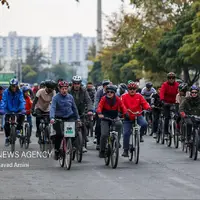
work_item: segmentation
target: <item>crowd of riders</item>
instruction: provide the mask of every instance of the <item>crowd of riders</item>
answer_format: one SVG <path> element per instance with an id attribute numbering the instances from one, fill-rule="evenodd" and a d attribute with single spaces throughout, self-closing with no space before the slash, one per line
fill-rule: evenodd
<path id="1" fill-rule="evenodd" d="M 35 134 L 38 139 L 38 143 L 41 144 L 41 134 L 39 126 L 41 118 L 45 115 L 49 115 L 49 123 L 53 124 L 53 127 L 57 134 L 54 136 L 55 146 L 55 159 L 59 159 L 59 150 L 62 138 L 60 123 L 55 119 L 62 119 L 68 121 L 72 120 L 78 122 L 75 124 L 82 124 L 83 148 L 83 152 L 87 152 L 86 144 L 89 140 L 86 123 L 89 118 L 86 116 L 91 116 L 95 119 L 94 128 L 95 135 L 94 142 L 101 158 L 105 157 L 105 147 L 109 132 L 110 123 L 106 119 L 116 119 L 115 127 L 118 133 L 119 147 L 124 149 L 122 156 L 128 157 L 129 140 L 132 129 L 132 124 L 136 117 L 133 113 L 137 113 L 137 122 L 140 127 L 140 142 L 144 142 L 144 136 L 147 131 L 148 124 L 152 123 L 151 135 L 156 138 L 158 134 L 158 121 L 162 111 L 164 118 L 164 125 L 163 130 L 166 138 L 168 137 L 169 131 L 170 109 L 171 105 L 176 105 L 176 120 L 177 124 L 176 131 L 181 135 L 180 127 L 183 119 L 187 122 L 187 135 L 186 142 L 190 143 L 190 138 L 193 126 L 193 121 L 186 116 L 193 115 L 200 116 L 200 106 L 199 87 L 195 85 L 189 87 L 185 82 L 177 83 L 175 73 L 171 72 L 167 74 L 166 81 L 159 87 L 155 89 L 151 82 L 147 82 L 144 88 L 139 88 L 139 84 L 138 80 L 134 81 L 130 80 L 126 83 L 122 83 L 115 85 L 109 80 L 103 80 L 99 86 L 95 87 L 92 82 L 89 82 L 83 87 L 81 76 L 73 76 L 70 83 L 62 79 L 57 81 L 51 80 L 42 81 L 40 84 L 34 84 L 32 88 L 22 84 L 19 85 L 18 80 L 14 78 L 10 80 L 10 86 L 6 89 L 0 86 L 0 112 L 2 121 L 1 128 L 5 133 L 5 146 L 10 145 L 10 126 L 8 121 L 10 114 L 17 113 L 17 134 L 21 134 L 23 128 L 24 116 L 26 115 L 31 128 L 31 132 L 33 132 L 32 116 L 36 117 L 36 130 Z M 146 120 L 143 110 L 146 110 L 149 114 L 149 121 Z"/>

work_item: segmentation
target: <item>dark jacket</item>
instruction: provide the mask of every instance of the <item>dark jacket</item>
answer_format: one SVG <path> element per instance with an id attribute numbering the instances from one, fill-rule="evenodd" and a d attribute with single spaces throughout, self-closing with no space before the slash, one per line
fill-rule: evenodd
<path id="1" fill-rule="evenodd" d="M 78 111 L 78 112 L 80 116 L 84 114 L 86 111 L 93 111 L 93 106 L 92 101 L 86 89 L 82 87 L 81 87 L 79 91 L 75 91 L 72 86 L 70 89 L 69 87 L 69 94 L 71 94 L 74 98 L 74 100 L 76 104 Z M 86 109 L 87 106 L 87 110 Z"/>
<path id="2" fill-rule="evenodd" d="M 151 97 L 151 105 L 153 105 L 157 107 L 161 107 L 162 105 L 160 98 L 161 97 L 157 94 L 153 94 Z"/>
<path id="3" fill-rule="evenodd" d="M 93 103 L 94 104 L 96 92 L 96 90 L 94 89 L 88 90 L 87 88 L 87 91 Z"/>
<path id="4" fill-rule="evenodd" d="M 185 112 L 187 116 L 188 115 L 195 115 L 200 116 L 200 97 L 194 98 L 190 97 L 186 97 L 184 101 L 180 104 L 179 111 L 180 112 Z"/>

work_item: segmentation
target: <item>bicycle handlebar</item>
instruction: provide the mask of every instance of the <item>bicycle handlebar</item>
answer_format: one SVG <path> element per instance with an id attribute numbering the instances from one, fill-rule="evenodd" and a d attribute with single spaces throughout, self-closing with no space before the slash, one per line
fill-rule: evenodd
<path id="1" fill-rule="evenodd" d="M 102 119 L 107 120 L 113 122 L 115 122 L 119 119 L 117 118 L 113 119 L 108 117 L 104 117 L 100 119 Z"/>
<path id="2" fill-rule="evenodd" d="M 145 111 L 138 112 L 140 111 L 136 112 L 132 112 L 130 109 L 126 110 L 130 112 L 134 115 L 139 115 L 143 113 Z"/>
<path id="3" fill-rule="evenodd" d="M 194 115 L 186 115 L 186 117 L 190 118 L 194 118 L 198 120 L 200 120 L 200 116 Z"/>

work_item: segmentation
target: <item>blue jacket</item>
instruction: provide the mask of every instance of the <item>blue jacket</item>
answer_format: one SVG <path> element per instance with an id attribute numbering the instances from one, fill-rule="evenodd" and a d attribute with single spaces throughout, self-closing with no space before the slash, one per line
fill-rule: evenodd
<path id="1" fill-rule="evenodd" d="M 64 96 L 59 93 L 57 95 L 53 97 L 51 106 L 50 111 L 50 119 L 57 117 L 67 118 L 72 117 L 76 117 L 74 118 L 79 119 L 78 111 L 73 97 L 72 95 L 68 94 L 65 96 Z"/>
<path id="2" fill-rule="evenodd" d="M 23 93 L 20 89 L 14 93 L 9 90 L 9 88 L 7 88 L 3 93 L 2 101 L 1 103 L 1 107 L 4 111 L 5 113 L 12 112 L 16 112 L 14 113 L 20 112 L 24 110 L 25 110 L 25 102 L 24 98 Z"/>

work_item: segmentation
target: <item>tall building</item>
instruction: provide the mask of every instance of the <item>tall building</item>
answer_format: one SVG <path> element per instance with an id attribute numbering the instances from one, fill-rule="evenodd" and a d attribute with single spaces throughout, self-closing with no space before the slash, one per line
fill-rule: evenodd
<path id="1" fill-rule="evenodd" d="M 56 64 L 60 62 L 63 63 L 69 63 L 80 62 L 80 63 L 85 62 L 89 47 L 94 43 L 95 45 L 96 43 L 96 38 L 94 37 L 83 37 L 81 34 L 77 33 L 72 36 L 56 37 L 51 37 L 50 40 L 49 46 L 51 57 L 52 64 Z"/>
<path id="2" fill-rule="evenodd" d="M 24 62 L 26 59 L 27 54 L 26 49 L 30 49 L 34 46 L 40 47 L 41 45 L 41 39 L 42 38 L 38 37 L 18 36 L 16 32 L 9 32 L 8 36 L 0 36 L 0 56 L 9 61 L 17 58 L 22 59 Z"/>

